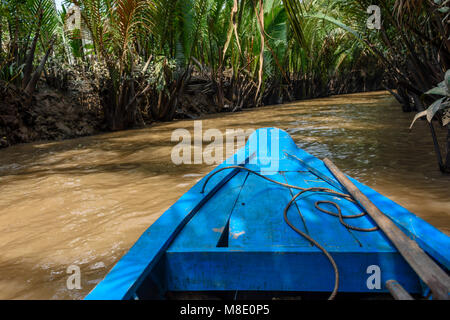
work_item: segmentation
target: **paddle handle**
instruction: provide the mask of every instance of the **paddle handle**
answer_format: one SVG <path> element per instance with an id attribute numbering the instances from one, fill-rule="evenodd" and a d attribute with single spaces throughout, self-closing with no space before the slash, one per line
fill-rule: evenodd
<path id="1" fill-rule="evenodd" d="M 396 281 L 394 280 L 389 280 L 386 282 L 386 286 L 395 300 L 414 300 L 410 294 Z"/>
<path id="2" fill-rule="evenodd" d="M 371 217 L 393 244 L 411 267 L 428 287 L 431 289 L 434 298 L 441 300 L 448 300 L 450 289 L 450 278 L 418 245 L 415 241 L 411 239 L 404 233 L 365 196 L 347 177 L 344 173 L 339 170 L 329 159 L 325 158 L 323 162 L 336 178 Z"/>

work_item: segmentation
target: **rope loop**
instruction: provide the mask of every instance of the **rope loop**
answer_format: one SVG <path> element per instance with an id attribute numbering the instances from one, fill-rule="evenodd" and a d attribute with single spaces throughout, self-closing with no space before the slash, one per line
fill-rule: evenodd
<path id="1" fill-rule="evenodd" d="M 339 273 L 336 262 L 328 251 L 309 235 L 295 227 L 287 217 L 287 213 L 289 209 L 299 196 L 307 192 L 322 192 L 342 197 L 344 199 L 357 204 L 357 202 L 348 194 L 341 193 L 328 188 L 319 187 L 305 188 L 280 182 L 269 178 L 255 171 L 242 166 L 228 166 L 219 169 L 210 175 L 205 181 L 201 190 L 203 194 L 208 181 L 216 174 L 227 169 L 236 169 L 243 170 L 256 175 L 268 181 L 287 188 L 298 190 L 301 190 L 293 196 L 285 208 L 283 214 L 285 222 L 297 233 L 306 239 L 323 252 L 331 264 L 335 274 L 335 281 L 333 290 L 327 300 L 333 300 L 337 293 L 339 285 Z M 359 218 L 365 216 L 365 212 L 353 215 L 342 215 L 341 208 L 337 203 L 331 201 L 321 200 L 315 202 L 315 208 L 322 212 L 339 218 L 340 223 L 346 228 L 348 229 L 365 232 L 369 232 L 379 230 L 378 226 L 371 228 L 361 228 L 350 225 L 343 221 L 347 219 Z M 333 212 L 320 207 L 321 204 L 330 204 L 336 209 L 338 213 Z M 297 206 L 300 215 L 301 215 L 299 206 Z"/>

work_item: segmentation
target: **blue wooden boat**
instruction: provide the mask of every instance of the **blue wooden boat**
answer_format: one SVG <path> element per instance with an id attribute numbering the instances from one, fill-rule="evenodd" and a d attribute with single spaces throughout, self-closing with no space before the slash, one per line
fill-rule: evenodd
<path id="1" fill-rule="evenodd" d="M 326 297 L 334 290 L 338 297 L 350 294 L 369 296 L 387 293 L 386 281 L 394 279 L 410 293 L 417 296 L 426 296 L 429 290 L 383 233 L 355 202 L 340 194 L 346 193 L 321 160 L 298 148 L 287 132 L 274 128 L 262 128 L 252 134 L 243 148 L 212 171 L 187 192 L 147 229 L 134 245 L 85 299 L 162 299 L 175 296 L 179 293 L 205 293 L 227 297 L 258 297 L 288 294 L 296 296 L 317 295 Z M 355 180 L 350 180 L 407 235 L 411 238 L 448 274 L 450 264 L 450 238 L 434 227 L 391 200 Z M 309 189 L 291 202 L 292 197 L 305 188 Z"/>

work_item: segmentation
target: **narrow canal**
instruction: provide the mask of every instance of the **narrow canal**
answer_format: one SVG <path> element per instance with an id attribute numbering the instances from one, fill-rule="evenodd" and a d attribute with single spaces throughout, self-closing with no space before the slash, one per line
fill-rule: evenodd
<path id="1" fill-rule="evenodd" d="M 156 125 L 143 129 L 105 134 L 60 142 L 38 143 L 19 145 L 0 151 L 0 299 L 81 299 L 96 285 L 145 230 L 175 201 L 213 167 L 209 165 L 174 165 L 171 160 L 171 150 L 177 143 L 170 140 L 172 132 L 181 127 L 193 132 L 193 121 L 178 121 Z M 394 200 L 446 233 L 450 235 L 450 176 L 442 175 L 438 170 L 429 130 L 424 122 L 418 122 L 411 132 L 408 128 L 414 114 L 402 113 L 399 105 L 386 92 L 374 92 L 303 101 L 279 106 L 270 106 L 238 113 L 206 116 L 202 121 L 203 129 L 216 128 L 225 133 L 226 129 L 270 127 L 278 127 L 289 132 L 300 147 L 320 158 L 329 157 L 345 172 Z M 66 289 L 67 269 L 69 265 L 79 265 L 82 275 L 81 290 Z M 444 144 L 445 130 L 436 127 L 440 140 Z"/>

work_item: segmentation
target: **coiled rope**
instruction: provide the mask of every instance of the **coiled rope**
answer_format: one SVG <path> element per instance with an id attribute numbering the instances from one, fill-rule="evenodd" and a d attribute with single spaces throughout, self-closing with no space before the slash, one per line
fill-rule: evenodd
<path id="1" fill-rule="evenodd" d="M 339 285 L 339 273 L 336 262 L 328 251 L 309 235 L 295 227 L 289 220 L 287 216 L 287 213 L 289 209 L 299 196 L 307 192 L 322 192 L 342 197 L 350 202 L 357 203 L 350 195 L 335 191 L 331 189 L 319 187 L 305 188 L 280 182 L 269 178 L 255 171 L 242 166 L 228 166 L 220 169 L 211 174 L 205 181 L 202 188 L 201 193 L 204 193 L 206 185 L 211 178 L 218 173 L 224 170 L 231 169 L 237 169 L 246 171 L 273 183 L 288 188 L 300 190 L 297 194 L 294 195 L 286 206 L 283 213 L 285 222 L 297 233 L 306 239 L 315 246 L 322 251 L 330 262 L 334 270 L 335 277 L 335 281 L 333 290 L 327 300 L 333 300 L 337 293 Z M 379 229 L 378 227 L 368 228 L 361 228 L 349 225 L 343 219 L 359 218 L 367 214 L 364 212 L 354 215 L 342 215 L 341 209 L 339 205 L 331 201 L 320 200 L 315 202 L 315 207 L 320 211 L 333 216 L 338 217 L 341 224 L 348 229 L 366 232 L 375 231 Z M 320 207 L 320 204 L 330 204 L 335 207 L 338 213 L 335 213 L 327 210 Z M 299 207 L 297 205 L 300 216 L 301 214 Z"/>

